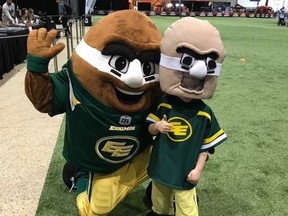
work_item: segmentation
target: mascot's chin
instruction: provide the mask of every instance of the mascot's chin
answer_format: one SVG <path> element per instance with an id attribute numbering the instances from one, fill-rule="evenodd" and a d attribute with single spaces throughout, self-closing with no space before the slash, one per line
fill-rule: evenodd
<path id="1" fill-rule="evenodd" d="M 171 74 L 168 79 L 164 76 L 160 76 L 159 81 L 160 79 L 161 87 L 162 91 L 168 94 L 177 96 L 181 95 L 182 98 L 186 98 L 187 100 L 196 99 L 207 99 L 211 98 L 214 94 L 217 85 L 218 77 L 214 76 L 208 76 L 201 78 L 190 76 L 182 72 L 174 71 L 171 70 L 164 67 L 161 67 L 161 73 L 164 74 Z"/>

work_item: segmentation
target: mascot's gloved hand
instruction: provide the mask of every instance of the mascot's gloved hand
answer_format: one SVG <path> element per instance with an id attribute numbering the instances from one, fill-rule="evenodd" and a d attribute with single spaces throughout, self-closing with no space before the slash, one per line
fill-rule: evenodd
<path id="1" fill-rule="evenodd" d="M 54 57 L 62 51 L 65 47 L 64 43 L 59 43 L 53 47 L 51 47 L 51 45 L 56 37 L 57 35 L 57 30 L 55 29 L 50 30 L 47 34 L 47 29 L 43 28 L 38 29 L 40 30 L 32 30 L 29 35 L 27 43 L 28 53 L 28 54 L 42 57 L 50 59 L 54 58 Z"/>
<path id="2" fill-rule="evenodd" d="M 57 30 L 53 29 L 48 32 L 45 28 L 41 28 L 38 30 L 32 30 L 29 34 L 27 41 L 27 49 L 28 54 L 27 59 L 28 66 L 27 64 L 28 71 L 34 72 L 36 67 L 37 68 L 37 72 L 44 73 L 48 72 L 48 67 L 49 61 L 62 51 L 65 47 L 64 43 L 59 43 L 55 46 L 51 46 L 53 42 L 57 35 Z"/>

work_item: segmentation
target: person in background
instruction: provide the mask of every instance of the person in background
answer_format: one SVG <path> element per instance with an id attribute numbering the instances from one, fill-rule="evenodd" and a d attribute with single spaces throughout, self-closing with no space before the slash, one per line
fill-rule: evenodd
<path id="1" fill-rule="evenodd" d="M 2 21 L 2 6 L 0 4 L 0 27 L 2 27 L 3 26 Z"/>
<path id="2" fill-rule="evenodd" d="M 34 10 L 31 8 L 29 8 L 27 12 L 27 19 L 29 23 L 34 23 L 36 20 L 36 15 L 34 14 Z"/>
<path id="3" fill-rule="evenodd" d="M 0 22 L 2 22 L 2 6 L 0 4 Z"/>
<path id="4" fill-rule="evenodd" d="M 13 0 L 6 0 L 6 3 L 3 4 L 2 11 L 2 22 L 4 26 L 8 26 L 12 24 L 15 24 L 15 4 L 11 1 Z"/>
<path id="5" fill-rule="evenodd" d="M 278 26 L 285 25 L 285 15 L 286 17 L 285 11 L 285 7 L 283 7 L 279 10 L 278 15 Z"/>
<path id="6" fill-rule="evenodd" d="M 4 25 L 2 23 L 2 6 L 0 4 L 0 27 L 4 27 Z"/>
<path id="7" fill-rule="evenodd" d="M 21 10 L 22 18 L 21 18 L 23 23 L 27 23 L 28 21 L 28 13 L 27 15 L 28 11 L 27 8 L 22 8 Z"/>
<path id="8" fill-rule="evenodd" d="M 58 8 L 59 20 L 62 24 L 62 27 L 65 28 L 65 34 L 70 32 L 69 29 L 68 23 L 68 19 L 66 10 L 65 5 L 63 0 L 56 0 L 57 5 L 58 3 Z"/>
<path id="9" fill-rule="evenodd" d="M 15 11 L 15 24 L 19 24 L 22 23 L 22 11 L 21 10 L 17 8 Z"/>

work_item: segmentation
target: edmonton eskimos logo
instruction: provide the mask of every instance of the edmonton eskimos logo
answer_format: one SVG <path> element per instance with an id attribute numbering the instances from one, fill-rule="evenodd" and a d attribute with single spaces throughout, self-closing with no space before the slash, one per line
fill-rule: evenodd
<path id="1" fill-rule="evenodd" d="M 98 140 L 95 146 L 95 150 L 98 156 L 102 159 L 110 163 L 121 163 L 130 159 L 139 151 L 140 145 L 139 140 L 134 137 L 130 136 L 108 136 Z"/>
<path id="2" fill-rule="evenodd" d="M 192 134 L 192 127 L 189 122 L 182 118 L 178 117 L 173 117 L 168 120 L 168 124 L 169 122 L 172 126 L 172 128 L 171 129 L 167 135 L 169 138 L 170 139 L 175 142 L 182 142 L 188 139 Z"/>

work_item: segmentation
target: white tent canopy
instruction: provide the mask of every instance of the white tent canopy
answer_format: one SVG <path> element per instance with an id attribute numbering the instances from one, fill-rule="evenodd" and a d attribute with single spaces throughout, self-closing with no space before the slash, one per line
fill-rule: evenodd
<path id="1" fill-rule="evenodd" d="M 253 1 L 247 0 L 238 0 L 237 3 L 247 8 L 256 8 L 258 6 L 264 6 L 266 4 L 266 0 Z M 276 11 L 283 7 L 287 8 L 288 6 L 286 2 L 286 0 L 269 0 L 267 6 L 271 6 L 272 7 L 274 11 Z"/>
<path id="2" fill-rule="evenodd" d="M 92 13 L 94 8 L 94 6 L 96 2 L 96 0 L 86 0 L 85 9 L 85 14 L 87 15 Z"/>

